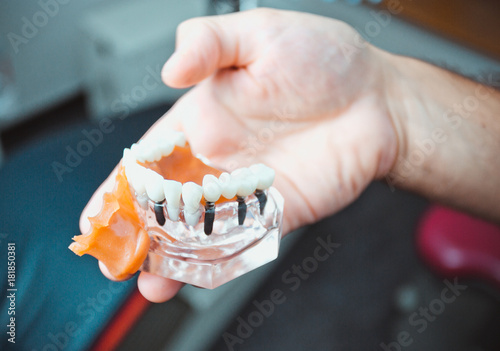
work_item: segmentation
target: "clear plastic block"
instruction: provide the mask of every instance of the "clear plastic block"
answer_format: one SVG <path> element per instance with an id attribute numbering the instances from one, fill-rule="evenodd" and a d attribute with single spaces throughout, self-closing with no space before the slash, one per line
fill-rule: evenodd
<path id="1" fill-rule="evenodd" d="M 213 223 L 213 232 L 209 235 L 205 234 L 204 227 L 205 208 L 200 205 L 200 219 L 194 227 L 186 224 L 182 203 L 178 220 L 174 221 L 169 218 L 165 203 L 155 205 L 162 206 L 165 222 L 162 226 L 158 223 L 154 208 L 155 204 L 145 196 L 135 194 L 135 208 L 143 220 L 151 241 L 148 255 L 141 268 L 144 271 L 197 286 L 212 289 L 244 274 L 277 258 L 280 243 L 283 208 L 283 199 L 277 190 L 272 187 L 264 191 L 267 199 L 262 215 L 258 198 L 253 194 L 244 198 L 247 206 L 246 216 L 242 225 L 238 224 L 238 201 L 230 201 L 215 205 L 215 219 Z"/>

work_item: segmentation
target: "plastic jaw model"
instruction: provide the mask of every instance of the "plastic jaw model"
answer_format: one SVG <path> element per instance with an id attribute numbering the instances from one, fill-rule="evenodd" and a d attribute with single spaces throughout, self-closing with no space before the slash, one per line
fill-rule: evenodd
<path id="1" fill-rule="evenodd" d="M 277 189 L 271 187 L 275 172 L 261 163 L 227 173 L 210 166 L 208 161 L 202 157 L 193 155 L 183 133 L 171 130 L 164 130 L 139 142 L 124 150 L 123 157 L 118 169 L 113 191 L 104 194 L 102 208 L 99 214 L 89 219 L 91 227 L 88 233 L 74 237 L 70 249 L 79 255 L 90 254 L 103 262 L 111 273 L 118 279 L 124 278 L 140 270 L 206 288 L 214 288 L 270 261 L 277 257 L 281 235 L 283 200 Z"/>

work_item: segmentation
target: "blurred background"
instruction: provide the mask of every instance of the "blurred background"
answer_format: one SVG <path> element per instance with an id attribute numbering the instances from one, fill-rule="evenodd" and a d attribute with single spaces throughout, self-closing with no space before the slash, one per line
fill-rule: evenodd
<path id="1" fill-rule="evenodd" d="M 0 247 L 0 260 L 7 262 L 7 242 L 16 242 L 19 292 L 17 296 L 18 344 L 10 345 L 2 332 L 1 349 L 34 350 L 256 350 L 500 350 L 500 289 L 486 280 L 441 275 L 417 249 L 419 224 L 430 205 L 423 199 L 378 182 L 372 185 L 359 200 L 335 216 L 284 238 L 279 260 L 212 291 L 186 287 L 172 301 L 157 305 L 148 304 L 135 292 L 135 281 L 111 283 L 101 276 L 93 257 L 78 258 L 67 249 L 72 236 L 78 234 L 78 216 L 91 195 L 118 162 L 123 149 L 139 138 L 185 91 L 167 88 L 160 80 L 160 69 L 175 47 L 175 27 L 185 19 L 205 15 L 217 15 L 264 6 L 310 12 L 343 20 L 355 27 L 367 41 L 390 52 L 419 58 L 482 82 L 499 81 L 500 63 L 500 3 L 493 0 L 466 1 L 396 0 L 379 1 L 263 0 L 229 1 L 203 0 L 79 0 L 51 0 L 27 1 L 3 0 L 0 4 Z M 302 277 L 293 270 L 311 257 L 320 242 L 335 241 L 335 252 Z M 457 278 L 463 288 L 452 303 L 443 304 L 442 293 Z M 0 322 L 7 321 L 7 305 L 2 298 Z M 281 303 L 272 302 L 277 292 L 281 292 Z M 97 130 L 100 137 L 88 137 Z"/>

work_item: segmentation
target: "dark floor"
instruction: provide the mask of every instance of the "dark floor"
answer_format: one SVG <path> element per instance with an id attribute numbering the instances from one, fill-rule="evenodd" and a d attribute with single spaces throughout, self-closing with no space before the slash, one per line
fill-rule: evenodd
<path id="1" fill-rule="evenodd" d="M 500 301 L 480 284 L 465 282 L 469 288 L 421 333 L 409 323 L 409 315 L 438 297 L 444 286 L 442 279 L 433 275 L 417 258 L 413 242 L 416 223 L 428 204 L 423 199 L 402 191 L 392 191 L 383 183 L 373 183 L 358 201 L 336 215 L 311 226 L 299 240 L 245 308 L 235 312 L 232 321 L 208 350 L 357 350 L 496 351 L 500 350 Z M 3 133 L 2 138 L 7 156 L 22 149 L 32 140 L 61 131 L 73 125 L 86 122 L 82 98 L 78 97 L 64 105 Z M 141 113 L 139 119 L 132 116 L 120 124 L 124 134 L 145 130 L 158 116 L 158 109 L 150 113 Z M 137 330 L 161 330 L 165 327 L 158 316 L 167 314 L 166 305 L 153 305 Z M 326 257 L 315 255 L 322 242 L 334 242 L 333 252 Z M 402 348 L 393 343 L 401 333 L 407 333 L 412 341 Z M 159 344 L 148 344 L 148 338 L 141 338 L 140 345 L 147 350 L 160 350 Z M 137 343 L 138 332 L 132 332 L 127 340 L 130 345 Z M 278 301 L 270 307 L 269 300 Z"/>

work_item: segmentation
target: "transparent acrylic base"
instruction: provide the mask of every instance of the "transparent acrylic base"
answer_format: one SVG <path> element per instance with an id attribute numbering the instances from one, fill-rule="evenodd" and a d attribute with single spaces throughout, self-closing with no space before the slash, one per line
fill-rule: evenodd
<path id="1" fill-rule="evenodd" d="M 272 187 L 265 191 L 267 201 L 262 214 L 259 201 L 255 195 L 248 196 L 245 201 L 247 208 L 245 220 L 242 225 L 238 225 L 238 203 L 234 201 L 216 205 L 215 213 L 214 230 L 212 234 L 206 235 L 203 230 L 204 224 L 204 209 L 200 206 L 200 218 L 197 225 L 193 226 L 186 224 L 181 210 L 181 214 L 177 221 L 173 221 L 168 218 L 168 212 L 165 207 L 165 224 L 159 226 L 154 211 L 154 203 L 141 201 L 141 196 L 136 196 L 136 209 L 145 222 L 151 241 L 150 249 L 147 257 L 142 266 L 141 270 L 197 286 L 212 289 L 240 276 L 275 259 L 278 254 L 281 235 L 281 229 L 283 206 L 283 199 L 277 190 Z"/>

